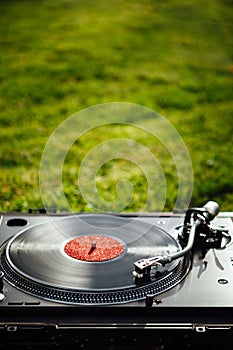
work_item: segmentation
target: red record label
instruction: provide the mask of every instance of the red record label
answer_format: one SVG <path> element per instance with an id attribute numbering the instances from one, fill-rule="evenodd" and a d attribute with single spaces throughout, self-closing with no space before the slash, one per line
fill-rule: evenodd
<path id="1" fill-rule="evenodd" d="M 119 256 L 123 251 L 124 247 L 121 242 L 113 238 L 105 236 L 95 236 L 83 235 L 71 240 L 65 245 L 64 250 L 66 254 L 75 259 L 84 261 L 95 262 L 100 262 L 110 260 L 115 258 Z"/>

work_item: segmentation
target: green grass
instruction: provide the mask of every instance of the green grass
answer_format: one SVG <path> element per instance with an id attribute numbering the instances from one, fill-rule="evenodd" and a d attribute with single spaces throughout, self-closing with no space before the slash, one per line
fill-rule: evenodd
<path id="1" fill-rule="evenodd" d="M 232 172 L 233 78 L 233 19 L 232 4 L 230 0 L 214 0 L 209 3 L 202 0 L 179 0 L 159 1 L 120 0 L 78 1 L 72 0 L 6 1 L 0 0 L 0 53 L 0 211 L 26 211 L 30 208 L 43 206 L 39 185 L 39 174 L 40 160 L 47 141 L 55 129 L 70 116 L 83 109 L 94 105 L 111 102 L 128 102 L 148 107 L 162 115 L 175 127 L 185 142 L 192 160 L 194 176 L 192 199 L 191 204 L 198 206 L 210 199 L 218 201 L 222 210 L 232 210 L 233 194 Z M 177 196 L 177 175 L 173 159 L 154 137 L 134 127 L 114 126 L 90 131 L 79 138 L 68 152 L 63 168 L 63 189 L 72 211 L 91 211 L 96 209 L 82 196 L 79 188 L 78 171 L 83 158 L 96 146 L 107 140 L 115 138 L 131 138 L 151 151 L 159 160 L 165 175 L 167 188 L 165 210 L 172 210 Z M 141 167 L 125 160 L 112 160 L 102 166 L 96 175 L 96 184 L 100 197 L 105 200 L 106 210 L 112 209 L 111 205 L 117 198 L 117 182 L 124 177 L 134 186 L 134 193 L 123 211 L 142 211 L 147 200 L 148 183 L 143 169 L 144 157 L 139 160 Z M 158 193 L 153 191 L 147 210 L 158 210 Z M 141 120 L 141 125 L 149 127 L 153 120 Z M 104 116 L 103 122 L 108 123 L 108 117 Z"/>

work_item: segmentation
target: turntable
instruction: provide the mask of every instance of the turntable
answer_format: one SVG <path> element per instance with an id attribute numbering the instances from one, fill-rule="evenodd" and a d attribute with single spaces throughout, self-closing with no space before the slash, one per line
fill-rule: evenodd
<path id="1" fill-rule="evenodd" d="M 143 214 L 48 214 L 42 211 L 38 213 L 1 213 L 0 233 L 0 349 L 11 348 L 33 349 L 50 348 L 101 349 L 138 349 L 142 347 L 148 349 L 192 348 L 214 349 L 220 346 L 228 348 L 233 339 L 233 250 L 232 246 L 233 230 L 231 213 L 220 212 L 217 202 L 210 201 L 201 208 L 189 208 L 185 213 Z"/>

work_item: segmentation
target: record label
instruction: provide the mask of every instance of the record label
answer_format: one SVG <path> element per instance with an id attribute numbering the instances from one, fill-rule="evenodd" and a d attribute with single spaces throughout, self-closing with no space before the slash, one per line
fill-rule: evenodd
<path id="1" fill-rule="evenodd" d="M 113 238 L 105 236 L 95 236 L 83 235 L 71 240 L 65 245 L 64 250 L 66 254 L 75 259 L 84 261 L 95 262 L 100 262 L 110 260 L 115 258 L 119 256 L 124 250 L 124 246 L 117 240 Z"/>

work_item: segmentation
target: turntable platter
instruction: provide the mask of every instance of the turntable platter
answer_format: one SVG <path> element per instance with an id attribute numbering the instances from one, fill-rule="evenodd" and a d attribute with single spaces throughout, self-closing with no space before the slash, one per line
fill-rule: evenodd
<path id="1" fill-rule="evenodd" d="M 1 264 L 7 281 L 15 287 L 28 293 L 43 298 L 59 302 L 75 304 L 114 304 L 144 299 L 147 294 L 159 294 L 178 284 L 188 273 L 190 266 L 190 258 L 184 257 L 176 260 L 163 267 L 156 267 L 151 279 L 142 285 L 138 286 L 133 275 L 134 262 L 140 259 L 152 257 L 157 255 L 168 254 L 180 250 L 179 244 L 174 238 L 157 226 L 153 226 L 137 219 L 127 218 L 111 215 L 86 214 L 63 217 L 55 222 L 47 222 L 24 229 L 3 245 L 0 252 Z"/>

